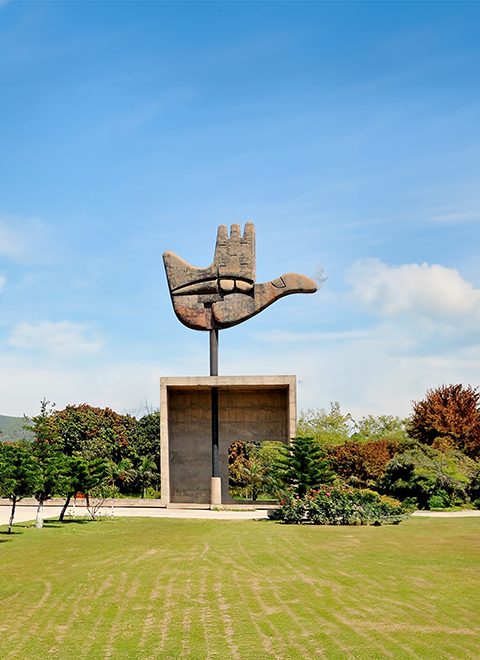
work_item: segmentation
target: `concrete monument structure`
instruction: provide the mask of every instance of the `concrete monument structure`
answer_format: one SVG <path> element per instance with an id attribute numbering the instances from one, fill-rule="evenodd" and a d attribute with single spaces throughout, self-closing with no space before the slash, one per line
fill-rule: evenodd
<path id="1" fill-rule="evenodd" d="M 168 506 L 183 503 L 211 504 L 211 388 L 218 388 L 219 462 L 219 476 L 221 480 L 221 495 L 221 503 L 233 502 L 228 491 L 228 451 L 231 443 L 237 440 L 252 442 L 275 441 L 286 443 L 295 435 L 296 411 L 296 376 L 259 376 L 207 377 L 166 377 L 161 379 L 161 452 L 162 504 Z"/>
<path id="2" fill-rule="evenodd" d="M 218 342 L 219 330 L 234 326 L 257 314 L 280 298 L 293 293 L 314 293 L 317 289 L 316 282 L 309 277 L 295 273 L 288 273 L 266 283 L 255 283 L 255 231 L 253 223 L 247 223 L 242 234 L 239 225 L 231 225 L 229 236 L 226 225 L 218 227 L 213 263 L 205 268 L 194 267 L 172 252 L 165 252 L 163 257 L 172 304 L 177 318 L 190 329 L 210 331 L 210 377 L 161 378 L 162 501 L 166 505 L 182 503 L 215 505 L 228 501 L 228 447 L 236 440 L 250 441 L 275 440 L 287 443 L 295 432 L 296 403 L 295 376 L 218 377 Z"/>

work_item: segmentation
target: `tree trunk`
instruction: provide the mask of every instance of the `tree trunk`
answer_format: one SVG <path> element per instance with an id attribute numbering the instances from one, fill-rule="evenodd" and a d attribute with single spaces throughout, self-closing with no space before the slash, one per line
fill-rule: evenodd
<path id="1" fill-rule="evenodd" d="M 18 499 L 14 496 L 12 499 L 12 506 L 10 518 L 8 528 L 8 534 L 10 534 L 11 533 L 14 519 L 15 511 L 17 500 Z"/>
<path id="2" fill-rule="evenodd" d="M 36 515 L 35 528 L 40 529 L 43 527 L 43 505 L 44 501 L 43 499 L 39 499 L 38 501 L 38 505 Z"/>
<path id="3" fill-rule="evenodd" d="M 71 498 L 71 494 L 70 493 L 67 497 L 63 507 L 59 516 L 59 522 L 63 522 L 65 514 L 70 502 Z"/>

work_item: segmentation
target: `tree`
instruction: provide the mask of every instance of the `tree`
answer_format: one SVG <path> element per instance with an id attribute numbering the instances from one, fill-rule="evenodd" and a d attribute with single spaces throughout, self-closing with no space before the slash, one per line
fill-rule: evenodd
<path id="1" fill-rule="evenodd" d="M 145 496 L 146 487 L 153 486 L 158 492 L 160 489 L 160 475 L 161 471 L 160 458 L 160 411 L 155 411 L 149 412 L 138 420 L 138 431 L 135 446 L 135 450 L 136 456 L 135 465 L 137 473 L 137 478 L 134 486 Z"/>
<path id="2" fill-rule="evenodd" d="M 324 409 L 308 409 L 301 412 L 297 424 L 297 436 L 310 437 L 322 443 L 331 445 L 343 443 L 348 440 L 355 429 L 355 423 L 350 413 L 342 413 L 339 402 L 331 402 L 329 412 Z"/>
<path id="3" fill-rule="evenodd" d="M 324 484 L 332 483 L 333 476 L 323 452 L 317 441 L 313 438 L 300 436 L 293 439 L 291 444 L 282 448 L 282 457 L 277 462 L 278 475 L 281 482 L 286 486 L 292 487 L 298 496 L 303 497 L 309 490 L 317 488 Z"/>
<path id="4" fill-rule="evenodd" d="M 274 466 L 276 461 L 280 456 L 280 448 L 284 443 L 271 441 L 257 442 L 234 441 L 229 447 L 229 489 L 233 497 L 246 497 L 253 502 L 257 500 L 260 494 L 265 494 L 274 498 L 278 487 Z"/>
<path id="5" fill-rule="evenodd" d="M 69 456 L 80 455 L 89 460 L 95 458 L 101 458 L 112 460 L 116 463 L 125 458 L 133 460 L 135 453 L 135 444 L 138 433 L 138 422 L 134 417 L 119 414 L 109 408 L 97 408 L 84 403 L 80 405 L 70 405 L 59 411 L 53 411 L 49 418 L 48 422 L 53 432 L 61 438 L 64 453 Z"/>
<path id="6" fill-rule="evenodd" d="M 30 429 L 35 435 L 32 445 L 32 453 L 38 467 L 40 477 L 34 495 L 38 503 L 35 525 L 36 528 L 43 528 L 43 510 L 44 502 L 51 498 L 54 493 L 61 492 L 65 487 L 65 483 L 68 478 L 68 467 L 65 455 L 62 451 L 62 440 L 52 423 L 53 408 L 48 401 L 44 400 L 41 403 L 41 410 L 39 415 L 32 418 Z"/>
<path id="7" fill-rule="evenodd" d="M 105 459 L 99 458 L 88 460 L 80 456 L 71 456 L 65 458 L 66 469 L 65 478 L 63 481 L 63 494 L 66 498 L 59 517 L 59 521 L 63 522 L 65 514 L 71 499 L 77 493 L 82 493 L 87 495 L 96 488 L 106 481 L 108 474 L 108 463 Z"/>
<path id="8" fill-rule="evenodd" d="M 135 468 L 136 475 L 136 479 L 140 486 L 141 494 L 142 499 L 145 498 L 147 489 L 158 477 L 158 465 L 153 461 L 149 455 L 144 455 L 138 460 L 136 470 Z"/>
<path id="9" fill-rule="evenodd" d="M 466 501 L 468 497 L 468 491 L 476 470 L 476 463 L 460 451 L 453 449 L 443 451 L 424 445 L 417 446 L 395 456 L 387 466 L 381 486 L 384 492 L 401 500 L 408 498 L 414 498 L 420 508 L 429 508 L 431 504 L 431 498 L 435 497 L 444 506 L 450 506 L 460 501 Z"/>
<path id="10" fill-rule="evenodd" d="M 0 443 L 0 496 L 9 498 L 12 502 L 12 507 L 8 527 L 8 533 L 11 533 L 14 520 L 16 505 L 18 501 L 25 497 L 30 496 L 40 488 L 41 478 L 38 464 L 33 457 L 30 444 Z"/>
<path id="11" fill-rule="evenodd" d="M 335 473 L 347 481 L 353 486 L 366 487 L 376 486 L 377 482 L 384 474 L 387 465 L 397 450 L 398 446 L 396 442 L 384 439 L 379 440 L 360 442 L 354 440 L 329 448 L 328 455 L 331 467 Z"/>
<path id="12" fill-rule="evenodd" d="M 121 488 L 121 484 L 129 484 L 133 482 L 136 476 L 136 472 L 131 461 L 129 459 L 125 458 L 116 463 L 113 461 L 107 461 L 107 480 L 112 490 L 112 494 L 118 492 Z"/>
<path id="13" fill-rule="evenodd" d="M 355 431 L 350 439 L 358 441 L 388 440 L 403 444 L 408 442 L 407 425 L 407 420 L 399 417 L 388 415 L 367 415 L 355 423 Z"/>
<path id="14" fill-rule="evenodd" d="M 410 420 L 408 428 L 409 434 L 415 439 L 424 444 L 440 449 L 456 448 L 473 458 L 480 456 L 480 393 L 476 387 L 457 385 L 443 385 L 435 389 L 428 390 L 424 400 L 417 402 L 413 402 L 413 414 Z"/>

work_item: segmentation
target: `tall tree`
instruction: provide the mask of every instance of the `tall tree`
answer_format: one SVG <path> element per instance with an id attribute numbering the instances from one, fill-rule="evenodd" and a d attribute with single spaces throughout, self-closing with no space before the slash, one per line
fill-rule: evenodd
<path id="1" fill-rule="evenodd" d="M 12 506 L 8 526 L 8 533 L 11 533 L 15 515 L 16 505 L 22 498 L 31 496 L 37 491 L 41 484 L 41 473 L 38 463 L 34 458 L 32 454 L 32 449 L 30 444 L 4 443 L 0 443 L 0 496 L 9 498 L 12 502 Z"/>
<path id="2" fill-rule="evenodd" d="M 323 484 L 331 483 L 333 476 L 328 463 L 320 446 L 316 440 L 310 437 L 299 437 L 292 440 L 291 444 L 280 449 L 283 455 L 277 462 L 277 467 L 279 479 L 284 485 L 292 487 L 300 497 L 306 494 L 309 490 L 317 488 Z"/>
<path id="3" fill-rule="evenodd" d="M 108 462 L 104 459 L 100 458 L 96 458 L 88 460 L 80 456 L 70 456 L 65 458 L 65 478 L 60 486 L 61 490 L 61 494 L 65 496 L 65 502 L 63 507 L 59 516 L 59 521 L 63 522 L 66 511 L 70 503 L 72 497 L 77 493 L 87 494 L 105 482 L 108 476 L 109 470 Z"/>
<path id="4" fill-rule="evenodd" d="M 330 444 L 331 445 L 339 444 L 347 441 L 355 430 L 355 422 L 350 413 L 343 413 L 339 402 L 331 402 L 329 411 L 322 409 L 309 409 L 302 411 L 299 417 L 297 425 L 297 436 L 309 437 L 313 438 L 324 445 Z"/>
<path id="5" fill-rule="evenodd" d="M 35 523 L 35 527 L 39 528 L 43 527 L 43 509 L 45 501 L 51 498 L 54 494 L 62 491 L 67 478 L 68 468 L 65 455 L 62 450 L 63 446 L 62 440 L 52 423 L 53 408 L 48 401 L 42 400 L 40 414 L 32 418 L 30 427 L 35 436 L 32 445 L 32 454 L 39 468 L 40 479 L 34 495 L 38 503 Z"/>
<path id="6" fill-rule="evenodd" d="M 456 448 L 473 458 L 480 456 L 480 394 L 477 388 L 457 384 L 453 385 L 443 385 L 437 388 L 428 390 L 425 399 L 413 403 L 413 413 L 408 428 L 409 434 L 415 439 L 422 443 L 438 449 L 447 449 Z"/>

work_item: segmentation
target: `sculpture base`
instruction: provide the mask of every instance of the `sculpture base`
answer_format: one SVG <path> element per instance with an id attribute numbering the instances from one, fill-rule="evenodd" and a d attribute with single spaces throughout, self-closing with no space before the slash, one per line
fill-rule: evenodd
<path id="1" fill-rule="evenodd" d="M 234 503 L 228 492 L 229 482 L 228 460 L 229 446 L 236 441 L 252 442 L 273 441 L 288 443 L 295 434 L 296 414 L 296 376 L 206 376 L 202 377 L 161 377 L 161 498 L 163 507 L 173 504 L 192 504 L 217 505 Z M 211 391 L 212 387 L 218 388 L 219 452 L 219 472 L 220 498 L 216 484 L 214 500 L 212 482 L 212 456 Z"/>
<path id="2" fill-rule="evenodd" d="M 210 500 L 211 508 L 222 504 L 222 479 L 219 477 L 211 477 L 211 495 Z"/>

